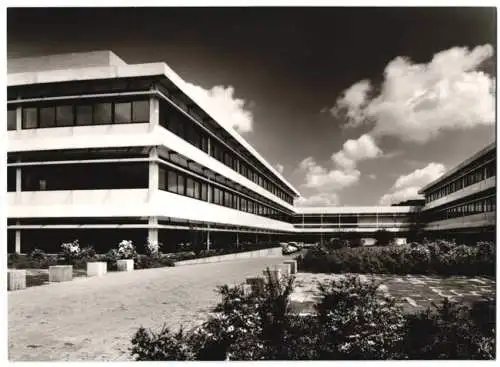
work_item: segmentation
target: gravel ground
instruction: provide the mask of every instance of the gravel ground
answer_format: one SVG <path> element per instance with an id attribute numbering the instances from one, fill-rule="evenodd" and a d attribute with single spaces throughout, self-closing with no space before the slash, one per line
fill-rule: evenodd
<path id="1" fill-rule="evenodd" d="M 191 327 L 205 320 L 210 309 L 217 303 L 218 296 L 214 291 L 216 285 L 242 283 L 247 276 L 260 275 L 266 266 L 272 266 L 283 261 L 285 257 L 275 258 L 262 258 L 176 267 L 142 270 L 126 273 L 109 273 L 102 277 L 79 277 L 70 282 L 56 283 L 29 288 L 19 291 L 8 292 L 8 320 L 9 360 L 15 361 L 82 360 L 130 360 L 130 339 L 140 325 L 158 330 L 163 323 L 175 330 L 182 324 L 186 327 Z"/>

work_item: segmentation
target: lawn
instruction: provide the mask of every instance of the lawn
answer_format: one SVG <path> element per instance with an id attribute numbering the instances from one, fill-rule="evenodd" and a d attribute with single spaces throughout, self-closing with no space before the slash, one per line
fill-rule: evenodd
<path id="1" fill-rule="evenodd" d="M 386 274 L 368 275 L 359 275 L 366 280 L 374 279 L 381 284 L 380 293 L 390 295 L 398 299 L 406 312 L 422 311 L 433 303 L 438 303 L 446 297 L 453 301 L 458 301 L 469 304 L 484 297 L 495 297 L 496 291 L 496 283 L 493 277 L 476 277 L 454 276 L 447 277 L 418 275 L 390 275 Z M 335 278 L 340 278 L 348 274 L 297 273 L 295 282 L 296 286 L 291 296 L 291 307 L 293 312 L 302 313 L 308 313 L 314 310 L 313 305 L 318 301 L 317 283 L 328 281 Z"/>

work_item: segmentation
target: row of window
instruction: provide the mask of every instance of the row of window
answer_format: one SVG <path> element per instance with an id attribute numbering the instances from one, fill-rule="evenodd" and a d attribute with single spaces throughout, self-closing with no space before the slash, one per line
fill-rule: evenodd
<path id="1" fill-rule="evenodd" d="M 110 102 L 84 100 L 77 103 L 66 102 L 59 104 L 36 106 L 26 106 L 22 107 L 22 129 L 29 129 L 59 127 L 92 125 L 111 124 L 118 124 L 140 122 L 149 122 L 149 100 L 125 100 Z M 16 110 L 13 108 L 8 108 L 8 130 L 16 130 Z"/>
<path id="2" fill-rule="evenodd" d="M 484 166 L 478 168 L 438 189 L 432 192 L 426 196 L 426 202 L 430 202 L 439 199 L 452 193 L 460 190 L 466 187 L 496 175 L 495 168 L 495 162 L 490 162 Z"/>
<path id="3" fill-rule="evenodd" d="M 217 141 L 209 138 L 208 134 L 204 132 L 202 128 L 189 121 L 183 114 L 163 100 L 160 104 L 160 124 L 167 129 L 229 167 L 288 203 L 293 205 L 293 197 L 268 180 L 243 162 L 234 154 Z"/>
<path id="4" fill-rule="evenodd" d="M 148 163 L 128 163 L 102 163 L 86 164 L 58 165 L 26 166 L 21 168 L 21 191 L 80 190 L 121 189 L 148 188 Z M 9 192 L 16 191 L 16 167 L 8 167 L 7 172 L 7 186 Z"/>
<path id="5" fill-rule="evenodd" d="M 462 204 L 433 213 L 429 213 L 426 218 L 430 221 L 435 221 L 448 219 L 483 213 L 488 212 L 492 212 L 496 211 L 496 201 L 495 197 L 489 197 Z"/>
<path id="6" fill-rule="evenodd" d="M 290 216 L 278 210 L 251 199 L 230 191 L 208 183 L 172 169 L 165 169 L 160 166 L 159 175 L 159 188 L 170 192 L 219 205 L 262 216 L 283 221 L 290 221 Z"/>

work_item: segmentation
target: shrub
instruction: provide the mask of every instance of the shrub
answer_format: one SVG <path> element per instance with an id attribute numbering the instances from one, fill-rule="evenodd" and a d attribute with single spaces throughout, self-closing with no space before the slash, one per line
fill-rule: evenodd
<path id="1" fill-rule="evenodd" d="M 406 323 L 405 344 L 405 354 L 412 359 L 495 359 L 495 306 L 493 302 L 483 302 L 477 303 L 471 308 L 453 303 L 446 299 L 439 306 L 435 306 L 435 311 L 429 308 L 425 311 L 415 315 L 408 315 Z"/>
<path id="2" fill-rule="evenodd" d="M 131 241 L 124 240 L 119 243 L 118 248 L 118 255 L 119 259 L 134 259 L 137 255 L 137 253 L 134 245 L 133 245 L 132 241 Z"/>
<path id="3" fill-rule="evenodd" d="M 39 261 L 44 261 L 47 259 L 47 255 L 46 254 L 43 250 L 35 248 L 30 252 L 29 256 L 32 260 Z"/>
<path id="4" fill-rule="evenodd" d="M 350 276 L 339 280 L 333 280 L 329 285 L 319 284 L 322 300 L 316 307 L 321 327 L 318 349 L 319 359 L 392 359 L 401 357 L 400 353 L 402 338 L 404 330 L 404 315 L 402 309 L 396 305 L 395 299 L 391 297 L 382 298 L 377 291 L 379 284 L 373 281 L 369 282 L 362 282 L 359 277 Z"/>
<path id="5" fill-rule="evenodd" d="M 352 272 L 357 273 L 421 274 L 435 274 L 450 275 L 454 274 L 469 275 L 495 275 L 495 268 L 496 250 L 494 244 L 482 242 L 475 246 L 459 245 L 446 241 L 436 241 L 423 244 L 415 243 L 398 246 L 376 247 L 344 248 L 333 250 L 322 248 L 309 249 L 304 255 L 297 257 L 298 265 L 301 270 L 313 272 L 340 273 Z"/>
<path id="6" fill-rule="evenodd" d="M 96 256 L 96 252 L 93 246 L 89 245 L 83 248 L 82 247 L 80 254 L 81 258 L 88 259 L 94 258 Z"/>
<path id="7" fill-rule="evenodd" d="M 455 308 L 446 302 L 435 312 L 427 311 L 412 315 L 405 315 L 392 297 L 383 297 L 377 292 L 378 284 L 374 282 L 361 282 L 359 278 L 353 276 L 320 285 L 321 299 L 316 308 L 317 314 L 304 317 L 288 314 L 289 296 L 293 288 L 293 278 L 288 278 L 280 282 L 273 280 L 268 272 L 264 293 L 245 294 L 241 287 L 222 286 L 217 288 L 222 300 L 214 309 L 214 314 L 199 327 L 186 333 L 181 330 L 175 333 L 164 327 L 157 333 L 140 328 L 133 337 L 131 351 L 136 360 L 254 360 L 375 359 L 397 359 L 420 358 L 429 359 L 464 358 L 494 359 L 495 338 L 495 304 L 486 301 L 472 308 Z"/>
<path id="8" fill-rule="evenodd" d="M 146 254 L 151 257 L 155 258 L 159 257 L 160 253 L 159 251 L 160 249 L 160 245 L 158 242 L 154 242 L 148 239 L 145 247 L 146 251 Z"/>
<path id="9" fill-rule="evenodd" d="M 117 250 L 115 249 L 111 249 L 104 255 L 104 259 L 103 260 L 107 262 L 107 267 L 108 271 L 117 270 L 117 260 L 121 258 L 120 257 Z"/>
<path id="10" fill-rule="evenodd" d="M 72 264 L 74 260 L 79 258 L 81 254 L 80 246 L 77 239 L 72 242 L 66 243 L 61 244 L 61 254 L 63 261 L 67 264 Z"/>
<path id="11" fill-rule="evenodd" d="M 175 266 L 175 262 L 166 257 L 153 257 L 146 255 L 137 255 L 134 265 L 135 269 L 142 269 L 155 268 L 171 266 Z"/>

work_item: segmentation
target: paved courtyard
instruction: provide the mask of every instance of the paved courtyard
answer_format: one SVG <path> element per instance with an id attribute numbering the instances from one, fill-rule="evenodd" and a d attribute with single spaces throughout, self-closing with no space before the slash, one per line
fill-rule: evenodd
<path id="1" fill-rule="evenodd" d="M 206 264 L 143 270 L 126 273 L 108 273 L 105 277 L 91 278 L 79 277 L 70 282 L 42 285 L 8 293 L 8 321 L 9 359 L 14 361 L 39 360 L 129 360 L 130 339 L 140 325 L 157 329 L 164 323 L 175 330 L 182 324 L 187 327 L 192 327 L 206 319 L 208 311 L 217 303 L 218 296 L 214 291 L 216 285 L 242 283 L 247 276 L 260 275 L 266 266 L 272 266 L 283 261 L 284 257 L 271 258 L 261 258 Z"/>
<path id="2" fill-rule="evenodd" d="M 485 277 L 472 277 L 456 276 L 446 277 L 415 275 L 359 275 L 364 280 L 375 279 L 380 285 L 379 289 L 382 294 L 387 294 L 397 298 L 405 311 L 412 312 L 423 310 L 433 303 L 439 304 L 443 298 L 447 297 L 452 301 L 460 301 L 469 304 L 485 296 L 490 297 L 495 296 L 496 284 L 494 279 Z M 294 292 L 291 296 L 291 302 L 292 310 L 299 313 L 313 312 L 314 306 L 318 299 L 317 283 L 329 282 L 335 278 L 340 278 L 344 276 L 340 274 L 329 274 L 297 273 Z"/>

